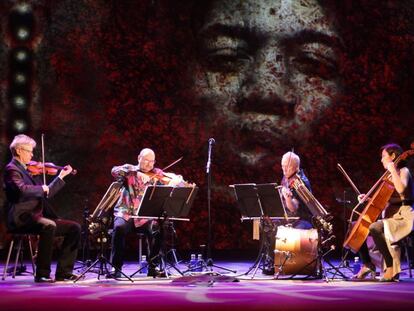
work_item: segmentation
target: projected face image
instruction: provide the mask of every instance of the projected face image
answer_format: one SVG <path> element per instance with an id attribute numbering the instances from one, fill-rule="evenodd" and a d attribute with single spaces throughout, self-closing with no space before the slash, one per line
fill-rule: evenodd
<path id="1" fill-rule="evenodd" d="M 198 60 L 193 71 L 193 85 L 197 100 L 211 111 L 210 122 L 217 132 L 228 136 L 225 142 L 236 155 L 245 163 L 256 166 L 265 165 L 267 160 L 274 162 L 274 146 L 286 142 L 300 143 L 310 138 L 309 128 L 340 93 L 340 84 L 338 76 L 338 62 L 340 47 L 340 40 L 326 14 L 316 0 L 299 1 L 267 0 L 225 0 L 213 2 L 203 14 L 202 24 L 197 28 Z"/>

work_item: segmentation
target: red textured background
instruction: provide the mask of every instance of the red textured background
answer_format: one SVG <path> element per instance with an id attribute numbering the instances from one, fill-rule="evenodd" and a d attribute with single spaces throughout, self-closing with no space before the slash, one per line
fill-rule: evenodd
<path id="1" fill-rule="evenodd" d="M 205 169 L 208 138 L 218 131 L 210 131 L 211 126 L 204 118 L 205 111 L 195 103 L 194 96 L 188 89 L 186 71 L 188 63 L 194 56 L 194 41 L 191 25 L 192 1 L 69 1 L 58 0 L 54 1 L 35 1 L 35 12 L 38 19 L 36 31 L 40 42 L 36 47 L 36 69 L 35 78 L 40 97 L 32 103 L 33 117 L 36 121 L 30 134 L 39 141 L 40 133 L 46 133 L 47 159 L 61 165 L 69 163 L 79 170 L 79 174 L 68 181 L 68 185 L 56 199 L 62 215 L 81 221 L 84 204 L 92 211 L 111 182 L 110 170 L 112 166 L 127 163 L 135 163 L 137 154 L 142 147 L 152 147 L 157 155 L 157 166 L 161 168 L 181 156 L 185 158 L 171 170 L 200 185 L 200 191 L 190 216 L 192 222 L 177 225 L 181 248 L 195 248 L 207 240 L 206 180 Z M 393 140 L 407 149 L 414 138 L 413 104 L 413 10 L 409 1 L 401 1 L 402 8 L 392 1 L 380 8 L 375 1 L 341 1 L 339 18 L 346 27 L 340 30 L 348 51 L 341 74 L 344 82 L 344 93 L 313 128 L 310 141 L 296 146 L 295 151 L 301 155 L 303 165 L 311 181 L 315 196 L 334 214 L 339 245 L 343 232 L 343 206 L 335 200 L 346 190 L 349 197 L 354 199 L 354 194 L 335 167 L 338 161 L 345 167 L 362 191 L 366 191 L 382 173 L 378 147 Z M 251 248 L 256 245 L 252 240 L 250 224 L 240 224 L 240 215 L 231 196 L 214 190 L 221 185 L 244 182 L 280 182 L 280 154 L 290 149 L 290 144 L 276 148 L 274 166 L 256 170 L 246 170 L 226 153 L 226 143 L 218 135 L 212 170 L 213 176 L 212 216 L 215 247 L 221 249 Z M 0 42 L 0 70 L 3 93 L 7 85 L 7 70 L 8 36 L 5 21 L 11 5 L 8 1 L 1 2 L 0 7 L 2 22 Z M 2 127 L 2 162 L 7 160 L 5 148 L 9 142 Z M 8 104 L 2 96 L 2 107 Z"/>

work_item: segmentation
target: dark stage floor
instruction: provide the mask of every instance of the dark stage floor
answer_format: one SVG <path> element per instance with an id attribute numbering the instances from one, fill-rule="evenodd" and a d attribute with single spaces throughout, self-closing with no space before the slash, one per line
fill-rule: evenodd
<path id="1" fill-rule="evenodd" d="M 198 273 L 181 278 L 175 270 L 170 269 L 172 276 L 168 279 L 154 279 L 138 274 L 133 279 L 133 283 L 127 280 L 97 279 L 97 274 L 93 272 L 87 273 L 86 278 L 75 284 L 71 282 L 62 282 L 51 284 L 37 284 L 33 282 L 33 276 L 27 273 L 14 279 L 9 276 L 4 281 L 0 281 L 0 310 L 72 310 L 155 310 L 228 310 L 233 307 L 239 310 L 383 310 L 412 310 L 414 306 L 414 279 L 410 279 L 406 270 L 401 273 L 400 282 L 392 283 L 382 283 L 375 281 L 355 282 L 339 278 L 331 279 L 333 273 L 328 273 L 328 279 L 290 280 L 276 280 L 270 276 L 264 276 L 260 269 L 253 280 L 251 274 L 243 275 L 251 266 L 253 262 L 227 261 L 214 262 L 227 268 L 237 270 L 237 273 L 229 273 L 223 270 L 215 269 L 221 276 Z M 130 275 L 137 269 L 137 262 L 128 262 L 123 271 Z M 347 269 L 340 269 L 348 277 L 353 273 Z M 183 271 L 188 267 L 181 263 L 178 268 Z M 30 264 L 26 262 L 27 270 L 31 270 Z"/>

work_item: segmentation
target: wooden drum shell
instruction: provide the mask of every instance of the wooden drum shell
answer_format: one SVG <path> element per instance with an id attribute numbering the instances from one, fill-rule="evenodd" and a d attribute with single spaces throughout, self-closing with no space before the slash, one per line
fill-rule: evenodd
<path id="1" fill-rule="evenodd" d="M 274 257 L 275 273 L 282 275 L 300 274 L 303 275 L 316 275 L 317 266 L 318 238 L 318 233 L 316 229 L 299 229 L 283 226 L 278 226 L 276 235 Z"/>

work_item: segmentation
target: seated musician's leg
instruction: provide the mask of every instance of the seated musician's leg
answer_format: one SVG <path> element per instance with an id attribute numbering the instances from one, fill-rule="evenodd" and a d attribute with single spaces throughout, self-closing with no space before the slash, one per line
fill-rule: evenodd
<path id="1" fill-rule="evenodd" d="M 384 223 L 380 220 L 371 224 L 369 228 L 372 237 L 375 243 L 377 248 L 382 255 L 384 259 L 386 265 L 386 269 L 384 272 L 383 279 L 386 281 L 391 281 L 394 276 L 393 269 L 393 259 L 388 247 L 385 237 L 384 230 Z"/>
<path id="2" fill-rule="evenodd" d="M 115 217 L 114 221 L 114 225 L 113 229 L 112 238 L 111 263 L 118 269 L 122 270 L 124 256 L 125 242 L 125 238 L 128 233 L 133 227 L 133 220 L 131 219 L 127 221 L 120 217 Z M 120 275 L 115 275 L 116 277 L 120 277 Z"/>
<path id="3" fill-rule="evenodd" d="M 262 238 L 263 240 L 263 254 L 264 256 L 263 269 L 262 273 L 266 275 L 275 275 L 274 264 L 274 256 L 276 233 L 276 225 L 269 219 L 265 219 L 262 223 L 263 228 L 262 229 L 264 234 Z"/>
<path id="4" fill-rule="evenodd" d="M 36 271 L 35 282 L 43 282 L 44 279 L 50 279 L 51 265 L 52 256 L 53 252 L 53 241 L 55 234 L 56 228 L 56 224 L 53 220 L 46 218 L 42 217 L 37 219 L 35 227 L 37 228 L 32 233 L 38 233 L 39 236 L 38 251 L 36 259 Z"/>
<path id="5" fill-rule="evenodd" d="M 375 278 L 375 266 L 372 262 L 369 253 L 368 247 L 366 242 L 364 242 L 361 247 L 358 253 L 361 259 L 363 265 L 357 274 L 352 277 L 355 279 L 363 279 L 367 277 L 369 277 L 373 279 Z"/>
<path id="6" fill-rule="evenodd" d="M 158 270 L 157 266 L 159 262 L 159 255 L 161 248 L 161 238 L 162 240 L 159 224 L 155 221 L 149 221 L 144 225 L 138 228 L 139 231 L 143 233 L 147 236 L 150 248 L 150 252 L 148 260 L 148 276 L 159 277 L 165 277 L 165 272 Z"/>
<path id="7" fill-rule="evenodd" d="M 55 236 L 63 236 L 64 238 L 62 245 L 61 251 L 58 258 L 56 270 L 56 280 L 75 280 L 78 276 L 73 274 L 74 263 L 75 263 L 80 243 L 81 228 L 79 224 L 73 221 L 62 219 L 55 220 L 57 226 Z"/>

